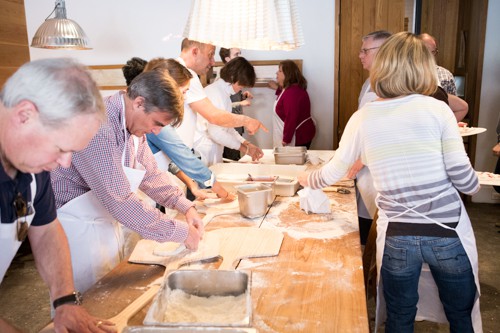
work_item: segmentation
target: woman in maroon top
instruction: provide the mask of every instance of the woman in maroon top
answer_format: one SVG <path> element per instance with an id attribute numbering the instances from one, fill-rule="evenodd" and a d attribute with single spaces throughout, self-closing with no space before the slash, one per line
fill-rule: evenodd
<path id="1" fill-rule="evenodd" d="M 316 132 L 315 125 L 311 117 L 310 108 L 310 100 L 307 91 L 307 81 L 301 73 L 296 63 L 290 60 L 285 60 L 280 62 L 279 69 L 277 73 L 277 83 L 279 87 L 276 92 L 277 98 L 274 109 L 273 120 L 273 147 L 290 146 L 304 146 L 309 149 Z"/>

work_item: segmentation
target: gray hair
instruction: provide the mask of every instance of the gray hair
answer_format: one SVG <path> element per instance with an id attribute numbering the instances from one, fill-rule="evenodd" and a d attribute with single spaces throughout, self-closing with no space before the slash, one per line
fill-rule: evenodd
<path id="1" fill-rule="evenodd" d="M 385 40 L 391 36 L 392 34 L 389 32 L 385 30 L 377 30 L 379 31 L 374 31 L 362 37 L 363 42 L 364 41 L 367 39 L 371 38 L 374 40 Z"/>
<path id="2" fill-rule="evenodd" d="M 50 59 L 42 59 L 29 62 L 20 67 L 6 82 L 0 93 L 0 101 L 8 108 L 12 108 L 24 100 L 32 102 L 37 108 L 43 125 L 49 127 L 55 127 L 78 115 L 87 114 L 98 114 L 102 121 L 106 118 L 103 100 L 95 82 L 85 66 L 70 58 L 54 58 Z"/>

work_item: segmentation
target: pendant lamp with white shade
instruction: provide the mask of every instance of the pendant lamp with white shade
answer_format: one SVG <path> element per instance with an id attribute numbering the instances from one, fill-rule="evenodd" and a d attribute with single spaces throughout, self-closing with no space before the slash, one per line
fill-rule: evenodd
<path id="1" fill-rule="evenodd" d="M 253 50 L 292 50 L 304 45 L 304 39 L 295 0 L 193 0 L 190 13 L 183 36 L 193 40 L 228 48 L 237 48 Z"/>

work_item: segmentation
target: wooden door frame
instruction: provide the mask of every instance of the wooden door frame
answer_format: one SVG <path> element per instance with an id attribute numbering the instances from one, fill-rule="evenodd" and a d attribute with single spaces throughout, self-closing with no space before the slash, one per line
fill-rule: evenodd
<path id="1" fill-rule="evenodd" d="M 334 15 L 335 19 L 335 38 L 334 45 L 335 49 L 334 60 L 334 93 L 333 91 L 334 99 L 334 105 L 333 130 L 333 149 L 338 149 L 338 142 L 340 141 L 338 128 L 339 110 L 339 87 L 340 83 L 339 78 L 340 46 L 340 4 L 341 0 L 335 0 L 335 11 Z"/>
<path id="2" fill-rule="evenodd" d="M 336 22 L 335 31 L 334 99 L 334 118 L 333 149 L 337 148 L 345 125 L 350 117 L 357 110 L 359 91 L 369 74 L 363 69 L 358 57 L 358 53 L 361 46 L 361 38 L 368 33 L 376 30 L 401 31 L 404 26 L 404 0 L 335 0 L 335 11 Z M 343 80 L 348 82 L 341 82 Z"/>
<path id="3" fill-rule="evenodd" d="M 466 25 L 469 29 L 468 31 L 469 36 L 468 40 L 466 57 L 468 57 L 468 64 L 475 68 L 468 68 L 465 92 L 465 98 L 469 105 L 470 122 L 472 126 L 477 126 L 479 117 L 482 76 L 484 56 L 484 51 L 486 31 L 486 22 L 488 6 L 488 0 L 476 0 L 471 8 L 468 6 L 472 3 L 467 0 L 459 0 L 461 9 L 459 14 L 462 26 Z M 333 149 L 337 148 L 343 128 L 339 128 L 339 121 L 344 111 L 340 110 L 339 92 L 342 84 L 340 74 L 340 41 L 341 33 L 340 29 L 341 25 L 341 5 L 342 1 L 347 1 L 351 2 L 354 0 L 335 0 L 335 26 L 334 85 L 334 111 L 333 127 L 334 131 L 333 136 Z M 476 138 L 472 136 L 467 143 L 467 151 L 472 163 L 475 159 L 476 145 Z M 383 6 L 384 0 L 364 0 L 361 4 L 376 4 L 378 7 Z M 479 24 L 474 24 L 471 22 L 479 22 Z M 374 28 L 378 28 L 376 22 Z M 369 31 L 364 31 L 360 33 L 366 33 Z"/>

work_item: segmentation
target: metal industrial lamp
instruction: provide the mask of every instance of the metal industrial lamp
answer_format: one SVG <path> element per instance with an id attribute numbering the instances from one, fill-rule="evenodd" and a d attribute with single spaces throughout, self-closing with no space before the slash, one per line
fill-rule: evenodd
<path id="1" fill-rule="evenodd" d="M 49 15 L 41 26 L 37 30 L 33 38 L 31 46 L 39 48 L 56 49 L 65 49 L 84 50 L 93 49 L 87 45 L 89 44 L 88 38 L 82 28 L 74 21 L 66 18 L 65 0 L 56 0 L 54 10 Z M 55 11 L 55 18 L 49 18 Z"/>
<path id="2" fill-rule="evenodd" d="M 302 29 L 294 0 L 193 0 L 189 17 L 185 27 L 183 36 L 192 40 L 228 48 L 236 48 L 256 50 L 293 50 L 305 44 Z"/>

